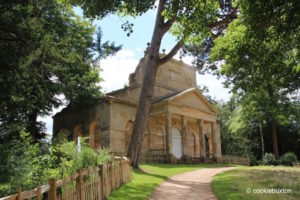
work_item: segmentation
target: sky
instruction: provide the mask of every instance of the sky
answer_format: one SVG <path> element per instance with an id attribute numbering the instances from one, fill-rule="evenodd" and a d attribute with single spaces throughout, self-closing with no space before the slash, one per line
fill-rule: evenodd
<path id="1" fill-rule="evenodd" d="M 97 20 L 92 23 L 96 26 L 100 26 L 103 33 L 103 41 L 115 42 L 115 45 L 122 45 L 122 49 L 113 56 L 110 56 L 100 61 L 100 76 L 104 82 L 100 83 L 103 92 L 109 92 L 118 89 L 123 88 L 125 84 L 128 84 L 128 78 L 130 73 L 133 73 L 139 61 L 143 56 L 148 42 L 150 42 L 152 36 L 156 14 L 154 10 L 151 10 L 141 16 L 136 17 L 135 19 L 131 17 L 122 17 L 115 15 L 109 15 L 101 20 Z M 197 85 L 206 85 L 209 90 L 208 94 L 218 100 L 228 101 L 231 95 L 228 89 L 224 88 L 222 83 L 223 79 L 217 79 L 217 77 L 209 74 L 201 75 L 197 73 Z M 161 49 L 165 49 L 167 53 L 176 43 L 176 38 L 167 33 L 164 37 L 162 42 Z M 134 24 L 133 33 L 128 37 L 126 33 L 121 29 L 121 25 L 127 21 Z M 52 116 L 46 116 L 38 118 L 46 123 L 46 133 L 52 133 Z M 193 57 L 183 57 L 182 61 L 188 64 L 192 65 Z M 79 8 L 74 8 L 75 13 L 82 16 L 82 10 Z M 64 106 L 53 110 L 52 115 L 60 111 Z M 179 56 L 177 54 L 174 58 L 179 60 Z"/>

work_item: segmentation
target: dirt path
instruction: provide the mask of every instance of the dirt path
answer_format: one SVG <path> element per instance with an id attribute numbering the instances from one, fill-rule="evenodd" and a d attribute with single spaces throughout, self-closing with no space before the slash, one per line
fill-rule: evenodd
<path id="1" fill-rule="evenodd" d="M 233 167 L 226 167 L 222 168 L 207 168 L 181 174 L 171 177 L 167 180 L 161 185 L 156 188 L 149 199 L 150 200 L 215 200 L 217 199 L 215 195 L 212 190 L 211 183 L 213 176 L 224 171 L 233 169 Z"/>

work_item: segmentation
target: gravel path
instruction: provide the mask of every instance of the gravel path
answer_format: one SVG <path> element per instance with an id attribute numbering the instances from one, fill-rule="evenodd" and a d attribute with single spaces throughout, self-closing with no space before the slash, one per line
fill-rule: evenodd
<path id="1" fill-rule="evenodd" d="M 217 199 L 215 195 L 212 190 L 211 183 L 213 176 L 219 173 L 229 170 L 233 169 L 235 167 L 225 167 L 221 168 L 207 168 L 181 174 L 177 175 L 171 177 L 167 180 L 161 185 L 156 188 L 149 199 L 150 200 L 215 200 Z"/>

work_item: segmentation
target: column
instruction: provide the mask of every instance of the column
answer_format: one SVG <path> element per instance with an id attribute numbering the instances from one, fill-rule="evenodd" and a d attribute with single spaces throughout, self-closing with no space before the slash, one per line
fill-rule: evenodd
<path id="1" fill-rule="evenodd" d="M 182 128 L 182 150 L 183 155 L 188 155 L 187 146 L 187 123 L 186 116 L 181 116 Z"/>
<path id="2" fill-rule="evenodd" d="M 167 113 L 166 118 L 166 150 L 167 154 L 172 154 L 172 125 L 171 114 L 169 113 Z"/>
<path id="3" fill-rule="evenodd" d="M 203 120 L 199 120 L 198 122 L 199 128 L 199 135 L 200 151 L 200 156 L 201 158 L 205 158 L 206 156 L 206 148 L 205 137 L 204 132 L 203 128 L 204 130 L 204 125 Z"/>
<path id="4" fill-rule="evenodd" d="M 217 145 L 216 142 L 216 127 L 215 122 L 212 122 L 211 125 L 212 141 L 212 157 L 215 158 L 216 158 L 216 148 L 217 150 L 216 145 Z"/>
<path id="5" fill-rule="evenodd" d="M 221 158 L 222 155 L 221 150 L 221 138 L 220 131 L 220 127 L 219 123 L 216 122 L 215 125 L 215 130 L 216 130 L 215 134 L 216 150 L 216 156 L 217 158 Z"/>

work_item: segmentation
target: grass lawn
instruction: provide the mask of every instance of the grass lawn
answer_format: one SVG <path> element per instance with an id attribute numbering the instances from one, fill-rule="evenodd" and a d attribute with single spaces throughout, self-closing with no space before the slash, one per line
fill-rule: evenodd
<path id="1" fill-rule="evenodd" d="M 184 164 L 177 164 L 173 165 L 169 164 L 152 164 L 150 165 L 141 165 L 141 167 L 145 172 L 133 170 L 132 175 L 132 181 L 129 183 L 120 187 L 120 188 L 112 192 L 108 198 L 108 200 L 122 200 L 126 199 L 139 200 L 143 200 L 148 199 L 155 187 L 161 184 L 165 180 L 169 177 L 178 174 L 189 171 L 196 170 L 202 168 L 223 167 L 229 165 L 211 164 L 196 164 L 192 165 Z"/>
<path id="2" fill-rule="evenodd" d="M 235 200 L 239 199 L 250 200 L 274 200 L 285 200 L 300 199 L 300 168 L 287 167 L 279 166 L 258 166 L 254 167 L 242 167 L 216 175 L 213 179 L 212 185 L 213 189 L 219 200 L 228 200 L 226 199 Z M 289 194 L 278 194 L 258 193 L 262 191 L 256 189 L 264 189 L 262 188 L 275 189 L 291 189 L 293 193 Z"/>

